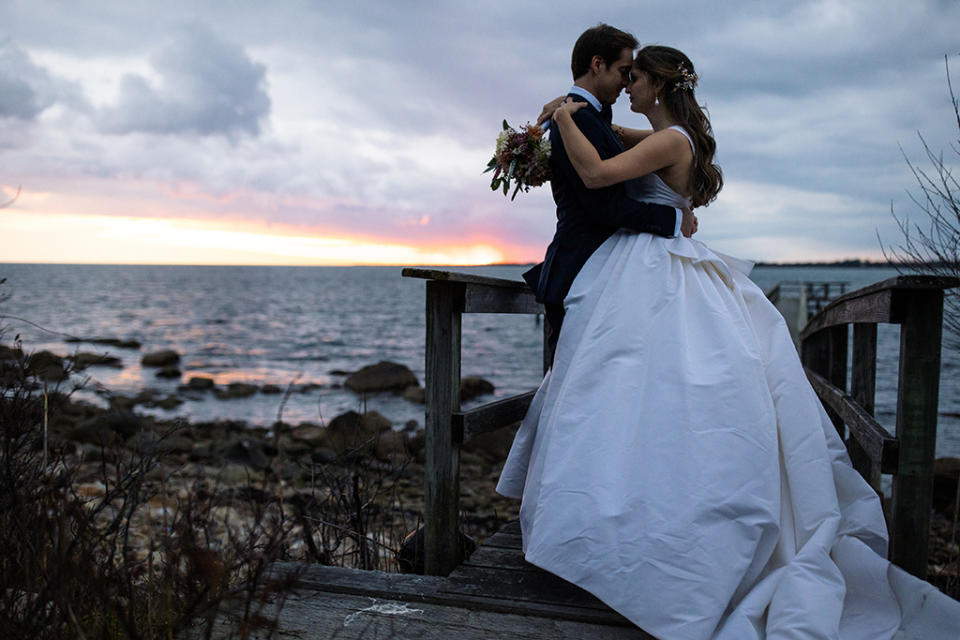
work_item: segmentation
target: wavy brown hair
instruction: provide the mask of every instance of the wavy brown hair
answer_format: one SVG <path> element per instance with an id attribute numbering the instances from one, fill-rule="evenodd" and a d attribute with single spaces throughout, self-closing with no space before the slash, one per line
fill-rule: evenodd
<path id="1" fill-rule="evenodd" d="M 695 151 L 690 171 L 690 179 L 692 203 L 694 207 L 704 206 L 714 200 L 722 187 L 723 179 L 720 167 L 712 162 L 717 148 L 709 119 L 697 101 L 694 92 L 696 78 L 694 66 L 685 54 L 674 48 L 649 44 L 638 51 L 634 64 L 634 69 L 647 73 L 653 82 L 659 81 L 663 83 L 663 88 L 658 98 L 691 136 Z"/>

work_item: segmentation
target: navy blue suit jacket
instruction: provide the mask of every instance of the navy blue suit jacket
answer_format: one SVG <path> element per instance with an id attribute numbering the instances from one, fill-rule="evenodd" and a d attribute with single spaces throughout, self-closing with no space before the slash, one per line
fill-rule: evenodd
<path id="1" fill-rule="evenodd" d="M 524 278 L 535 293 L 538 302 L 561 305 L 573 281 L 588 258 L 604 241 L 621 227 L 668 237 L 674 235 L 676 224 L 676 210 L 669 206 L 639 202 L 629 198 L 622 183 L 599 189 L 588 189 L 575 171 L 565 150 L 558 128 L 555 124 L 551 129 L 550 138 L 552 149 L 550 161 L 552 190 L 557 209 L 557 225 L 554 237 L 547 249 L 544 261 L 524 274 Z M 601 158 L 606 159 L 623 151 L 623 146 L 611 127 L 590 104 L 573 114 L 574 122 L 598 151 Z M 571 98 L 579 102 L 587 102 L 581 95 L 569 94 Z"/>

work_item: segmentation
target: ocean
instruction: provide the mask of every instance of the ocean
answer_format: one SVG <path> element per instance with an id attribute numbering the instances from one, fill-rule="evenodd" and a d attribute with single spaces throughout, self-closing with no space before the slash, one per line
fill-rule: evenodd
<path id="1" fill-rule="evenodd" d="M 352 371 L 385 359 L 407 365 L 424 384 L 424 281 L 401 277 L 401 267 L 293 267 L 0 264 L 0 296 L 10 296 L 0 307 L 1 342 L 9 345 L 18 334 L 29 351 L 46 349 L 61 355 L 82 352 L 106 353 L 121 359 L 122 369 L 96 365 L 85 370 L 71 382 L 85 382 L 75 396 L 104 406 L 107 393 L 134 395 L 147 388 L 169 396 L 192 375 L 210 376 L 219 385 L 237 382 L 292 388 L 289 396 L 258 393 L 246 398 L 220 399 L 208 392 L 181 393 L 182 404 L 172 409 L 140 409 L 165 418 L 184 417 L 194 421 L 233 419 L 266 426 L 280 417 L 287 423 L 324 422 L 348 410 L 377 410 L 399 426 L 413 419 L 423 425 L 423 406 L 387 392 L 361 396 L 343 388 L 341 371 Z M 463 316 L 462 375 L 481 376 L 494 384 L 500 398 L 537 387 L 541 376 L 542 327 L 535 317 L 484 314 Z M 894 269 L 869 267 L 758 267 L 750 276 L 765 292 L 787 280 L 846 282 L 848 291 L 898 275 Z M 960 456 L 960 355 L 945 348 L 941 376 L 938 456 Z M 899 331 L 896 326 L 882 325 L 879 330 L 877 418 L 890 429 L 894 428 Z M 143 353 L 169 348 L 181 354 L 181 379 L 164 379 L 139 363 Z M 69 337 L 109 337 L 142 342 L 140 351 L 68 341 Z M 495 266 L 451 269 L 517 280 L 526 266 Z"/>

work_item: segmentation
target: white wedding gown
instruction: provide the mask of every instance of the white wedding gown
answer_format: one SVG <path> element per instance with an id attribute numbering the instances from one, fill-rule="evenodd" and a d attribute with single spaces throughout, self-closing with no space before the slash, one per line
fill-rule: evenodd
<path id="1" fill-rule="evenodd" d="M 665 640 L 718 638 L 726 640 L 825 638 L 852 640 L 960 638 L 960 604 L 886 561 L 887 536 L 879 498 L 851 466 L 842 443 L 807 380 L 782 317 L 746 275 L 752 265 L 715 252 L 696 240 L 620 232 L 608 239 L 588 260 L 565 298 L 566 313 L 552 368 L 546 375 L 515 438 L 496 490 L 503 495 L 523 498 L 520 514 L 525 559 L 587 590 L 652 635 Z M 686 202 L 653 174 L 634 186 L 633 197 L 679 207 Z"/>

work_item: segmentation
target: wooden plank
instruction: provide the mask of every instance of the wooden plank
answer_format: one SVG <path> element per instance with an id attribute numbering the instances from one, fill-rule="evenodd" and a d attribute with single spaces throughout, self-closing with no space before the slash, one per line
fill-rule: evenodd
<path id="1" fill-rule="evenodd" d="M 823 403 L 837 412 L 848 427 L 852 437 L 856 438 L 866 453 L 874 463 L 879 464 L 883 473 L 896 473 L 899 446 L 897 439 L 889 434 L 871 415 L 867 413 L 842 390 L 832 385 L 826 378 L 809 368 L 805 368 L 808 379 Z"/>
<path id="2" fill-rule="evenodd" d="M 860 292 L 855 292 L 834 300 L 815 316 L 810 321 L 800 334 L 800 339 L 803 340 L 817 332 L 835 325 L 859 322 L 891 322 L 891 302 L 893 294 L 891 290 L 887 289 L 852 297 Z"/>
<path id="3" fill-rule="evenodd" d="M 426 436 L 424 484 L 425 570 L 430 575 L 446 575 L 463 559 L 458 530 L 459 506 L 459 447 L 452 437 L 451 416 L 459 407 L 461 319 L 458 309 L 462 308 L 463 285 L 459 283 L 430 281 L 426 288 L 426 351 L 425 426 Z"/>
<path id="4" fill-rule="evenodd" d="M 470 410 L 462 412 L 453 412 L 452 417 L 453 438 L 460 443 L 468 442 L 477 434 L 493 431 L 515 423 L 523 419 L 536 391 L 527 392 L 485 404 Z"/>
<path id="5" fill-rule="evenodd" d="M 877 325 L 872 323 L 855 323 L 853 331 L 853 351 L 850 393 L 851 399 L 870 415 L 874 415 L 876 377 Z M 855 437 L 849 437 L 847 444 L 853 466 L 875 490 L 878 494 L 882 495 L 880 465 L 873 462 Z"/>
<path id="6" fill-rule="evenodd" d="M 960 286 L 960 279 L 951 277 L 929 276 L 897 276 L 836 298 L 811 320 L 800 336 L 801 341 L 821 329 L 837 324 L 844 324 L 856 322 L 891 322 L 890 315 L 893 290 L 942 290 Z"/>
<path id="7" fill-rule="evenodd" d="M 410 603 L 397 596 L 373 598 L 368 596 L 308 592 L 296 594 L 287 599 L 278 617 L 278 635 L 272 635 L 266 630 L 255 630 L 247 637 L 261 639 L 273 637 L 310 639 L 333 638 L 340 640 L 394 640 L 398 638 L 417 638 L 423 640 L 489 640 L 493 638 L 509 638 L 519 640 L 580 640 L 587 638 L 602 640 L 632 640 L 653 638 L 635 627 L 612 626 L 538 616 L 493 612 L 433 603 Z"/>
<path id="8" fill-rule="evenodd" d="M 441 588 L 442 593 L 453 595 L 496 597 L 527 606 L 534 603 L 542 605 L 553 605 L 559 608 L 571 607 L 581 609 L 593 609 L 600 613 L 604 619 L 614 623 L 618 620 L 626 624 L 620 615 L 613 612 L 597 598 L 580 588 L 546 571 L 532 572 L 519 572 L 514 570 L 474 567 L 464 574 L 454 573 L 445 579 Z M 578 615 L 586 615 L 585 611 L 580 611 Z"/>
<path id="9" fill-rule="evenodd" d="M 398 574 L 295 563 L 276 563 L 269 568 L 273 575 L 287 575 L 294 571 L 298 576 L 296 589 L 299 594 L 310 592 L 361 596 L 374 599 L 399 599 L 408 603 L 428 603 L 460 607 L 465 609 L 512 614 L 549 617 L 562 620 L 619 625 L 631 624 L 601 603 L 598 607 L 589 600 L 579 603 L 559 605 L 537 599 L 531 582 L 524 598 L 513 597 L 524 585 L 513 581 L 513 589 L 505 593 L 485 574 L 481 579 L 483 587 L 464 588 L 463 580 L 452 582 L 450 577 Z M 555 576 L 541 572 L 553 580 L 560 580 Z M 568 588 L 576 588 L 561 580 Z"/>
<path id="10" fill-rule="evenodd" d="M 928 541 L 937 425 L 943 301 L 942 290 L 912 292 L 905 306 L 908 312 L 902 324 L 900 340 L 900 365 L 898 391 L 896 432 L 900 443 L 899 466 L 892 485 L 892 524 L 890 554 L 891 560 L 905 570 L 923 579 L 927 571 Z"/>
<path id="11" fill-rule="evenodd" d="M 515 534 L 500 532 L 498 532 L 483 542 L 484 546 L 489 546 L 507 549 L 522 549 L 522 538 L 520 534 Z"/>
<path id="12" fill-rule="evenodd" d="M 509 534 L 520 535 L 522 532 L 520 521 L 518 519 L 514 519 L 506 522 L 499 530 L 500 533 Z"/>
<path id="13" fill-rule="evenodd" d="M 506 288 L 496 285 L 473 283 L 464 283 L 465 295 L 463 311 L 467 313 L 500 313 L 523 314 L 536 314 L 545 312 L 542 305 L 536 301 L 534 291 L 527 289 Z"/>
<path id="14" fill-rule="evenodd" d="M 529 290 L 528 284 L 521 280 L 513 280 L 456 272 L 418 268 L 404 268 L 401 273 L 403 277 L 408 277 L 447 282 L 483 284 L 506 289 L 518 289 Z"/>
<path id="15" fill-rule="evenodd" d="M 535 567 L 526 561 L 521 550 L 517 548 L 508 548 L 482 545 L 471 554 L 453 573 L 462 572 L 466 567 L 476 567 L 497 568 L 517 570 L 533 570 Z"/>

